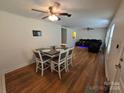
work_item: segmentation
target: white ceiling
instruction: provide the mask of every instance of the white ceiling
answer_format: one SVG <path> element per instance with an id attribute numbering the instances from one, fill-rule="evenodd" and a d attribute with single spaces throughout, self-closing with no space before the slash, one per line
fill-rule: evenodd
<path id="1" fill-rule="evenodd" d="M 30 10 L 33 8 L 45 10 L 47 10 L 48 6 L 54 1 L 61 3 L 61 4 L 60 8 L 61 12 L 68 12 L 72 14 L 72 17 L 70 18 L 65 17 L 61 17 L 62 20 L 58 22 L 54 22 L 56 23 L 65 26 L 77 28 L 84 28 L 88 27 L 99 28 L 103 28 L 107 27 L 109 23 L 115 12 L 116 11 L 119 4 L 120 0 L 0 0 L 0 9 L 3 10 L 14 13 L 19 15 L 23 15 L 23 16 L 36 18 L 42 20 L 41 18 L 46 15 L 46 14 L 35 12 Z M 48 21 L 47 18 L 46 21 Z"/>

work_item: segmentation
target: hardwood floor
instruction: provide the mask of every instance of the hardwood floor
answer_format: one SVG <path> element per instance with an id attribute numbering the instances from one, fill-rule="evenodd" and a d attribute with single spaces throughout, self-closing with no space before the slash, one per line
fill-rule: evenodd
<path id="1" fill-rule="evenodd" d="M 35 64 L 30 65 L 16 70 L 12 72 L 6 74 L 6 81 L 7 93 L 85 93 L 85 90 L 89 87 L 99 93 L 103 93 L 104 87 L 103 88 L 105 78 L 104 65 L 103 60 L 103 56 L 102 54 L 98 54 L 88 53 L 87 49 L 75 48 L 73 58 L 73 67 L 70 67 L 70 71 L 66 73 L 64 71 L 62 74 L 62 80 L 59 80 L 58 75 L 56 72 L 50 72 L 50 70 L 45 71 L 44 77 L 41 76 L 40 73 L 36 73 L 35 70 Z"/>

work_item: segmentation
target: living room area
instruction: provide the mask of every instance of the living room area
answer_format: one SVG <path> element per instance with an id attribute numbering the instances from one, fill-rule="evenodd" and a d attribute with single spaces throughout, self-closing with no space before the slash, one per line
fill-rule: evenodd
<path id="1" fill-rule="evenodd" d="M 120 4 L 120 0 L 73 0 L 26 0 L 1 0 L 0 3 L 0 77 L 0 85 L 1 93 L 103 93 L 109 90 L 105 90 L 105 86 L 106 78 L 104 56 L 106 41 L 106 37 L 108 32 L 108 28 L 111 22 L 112 18 Z"/>

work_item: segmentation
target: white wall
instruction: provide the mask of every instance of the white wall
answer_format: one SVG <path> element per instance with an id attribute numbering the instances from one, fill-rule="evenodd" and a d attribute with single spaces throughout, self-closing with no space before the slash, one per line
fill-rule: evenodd
<path id="1" fill-rule="evenodd" d="M 83 30 L 79 31 L 79 37 L 77 38 L 82 39 L 99 39 L 104 41 L 106 33 L 106 29 L 100 28 L 96 28 L 95 30 L 91 31 Z"/>
<path id="2" fill-rule="evenodd" d="M 37 20 L 23 17 L 8 13 L 4 12 L 1 11 L 0 14 L 0 71 L 1 73 L 4 72 L 12 70 L 18 67 L 24 66 L 30 63 L 31 62 L 32 54 L 32 49 L 33 49 L 41 47 L 47 47 L 53 45 L 57 45 L 59 46 L 61 42 L 61 35 L 60 31 L 61 26 L 60 25 L 56 25 L 51 23 Z M 40 37 L 33 37 L 32 34 L 32 30 L 41 30 L 43 35 Z"/>

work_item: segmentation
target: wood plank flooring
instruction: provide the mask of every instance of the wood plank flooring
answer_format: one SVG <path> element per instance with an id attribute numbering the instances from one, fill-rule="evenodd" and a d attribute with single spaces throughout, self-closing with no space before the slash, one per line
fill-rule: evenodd
<path id="1" fill-rule="evenodd" d="M 70 68 L 69 72 L 65 73 L 64 71 L 62 74 L 62 78 L 60 81 L 56 72 L 50 72 L 50 70 L 45 71 L 44 77 L 41 76 L 39 71 L 39 73 L 36 73 L 35 71 L 35 64 L 32 64 L 28 66 L 18 69 L 12 72 L 6 74 L 6 81 L 7 93 L 85 93 L 85 90 L 89 87 L 99 93 L 104 93 L 104 87 L 103 87 L 105 79 L 104 65 L 103 60 L 103 56 L 102 54 L 98 54 L 88 53 L 87 49 L 76 48 L 74 49 L 73 62 L 73 67 L 70 67 Z"/>

